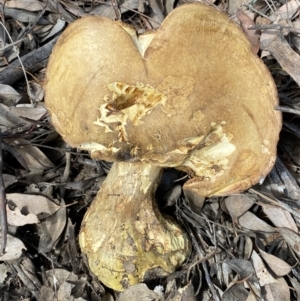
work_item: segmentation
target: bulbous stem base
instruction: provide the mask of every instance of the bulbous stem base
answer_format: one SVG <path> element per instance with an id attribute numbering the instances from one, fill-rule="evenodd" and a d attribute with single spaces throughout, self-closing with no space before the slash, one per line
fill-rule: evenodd
<path id="1" fill-rule="evenodd" d="M 154 196 L 162 170 L 161 168 L 144 163 L 125 163 L 115 162 L 84 218 L 79 238 L 79 242 L 82 250 L 87 256 L 90 268 L 104 284 L 115 290 L 120 291 L 129 286 L 142 281 L 149 277 L 167 275 L 172 272 L 181 265 L 189 254 L 191 247 L 187 236 L 171 217 L 163 216 L 159 211 Z"/>

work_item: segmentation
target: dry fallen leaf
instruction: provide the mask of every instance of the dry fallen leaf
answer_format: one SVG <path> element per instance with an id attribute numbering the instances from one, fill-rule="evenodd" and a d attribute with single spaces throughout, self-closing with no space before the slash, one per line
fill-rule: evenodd
<path id="1" fill-rule="evenodd" d="M 6 197 L 8 204 L 18 207 L 21 211 L 28 213 L 30 213 L 36 215 L 39 220 L 41 220 L 48 217 L 52 215 L 58 210 L 62 207 L 58 205 L 44 196 L 35 194 L 7 193 Z"/>
<path id="2" fill-rule="evenodd" d="M 284 276 L 290 273 L 292 269 L 292 267 L 287 263 L 281 259 L 273 255 L 260 250 L 260 254 L 261 256 L 267 264 L 270 269 L 272 270 L 275 275 L 279 277 Z"/>
<path id="3" fill-rule="evenodd" d="M 275 15 L 280 17 L 280 20 L 286 20 L 286 19 L 290 20 L 293 18 L 297 17 L 299 14 L 299 1 L 297 0 L 291 0 L 284 4 L 278 9 L 276 10 Z"/>
<path id="4" fill-rule="evenodd" d="M 251 45 L 251 50 L 253 54 L 257 54 L 260 48 L 260 31 L 256 30 L 253 30 L 249 29 L 250 27 L 255 25 L 254 21 L 240 9 L 238 9 L 237 12 L 237 18 L 239 19 L 243 31 L 247 37 Z"/>
<path id="5" fill-rule="evenodd" d="M 300 299 L 300 285 L 299 281 L 295 278 L 291 278 L 290 276 L 289 280 L 290 280 L 293 287 L 297 295 L 297 300 L 299 301 Z"/>
<path id="6" fill-rule="evenodd" d="M 7 235 L 7 246 L 4 255 L 0 256 L 0 261 L 4 261 L 13 260 L 17 259 L 21 257 L 23 252 L 22 250 L 26 250 L 26 248 L 22 241 L 8 234 Z M 0 238 L 1 240 L 2 233 L 1 231 L 0 234 Z"/>
<path id="7" fill-rule="evenodd" d="M 57 34 L 61 31 L 62 31 L 65 26 L 66 22 L 64 20 L 60 19 L 58 19 L 56 23 L 51 29 L 48 34 L 40 38 L 42 39 L 39 40 L 44 41 Z"/>
<path id="8" fill-rule="evenodd" d="M 8 268 L 7 264 L 4 263 L 0 263 L 0 284 L 3 284 L 6 278 L 9 271 L 9 266 Z"/>
<path id="9" fill-rule="evenodd" d="M 233 282 L 229 284 L 229 286 L 226 291 L 222 294 L 222 301 L 228 301 L 237 300 L 242 301 L 246 300 L 247 297 L 249 293 L 245 288 L 243 283 L 235 283 L 235 281 L 233 281 Z"/>
<path id="10" fill-rule="evenodd" d="M 284 71 L 286 71 L 295 81 L 300 86 L 300 75 L 299 71 L 300 67 L 300 57 L 298 53 L 294 51 L 285 38 L 281 34 L 274 30 L 275 31 L 265 31 L 261 36 L 260 43 L 261 41 L 261 48 L 266 51 L 270 52 L 280 65 Z"/>
<path id="11" fill-rule="evenodd" d="M 15 89 L 8 85 L 2 84 L 0 84 L 0 102 L 6 105 L 10 106 L 16 104 L 21 98 L 22 97 Z"/>
<path id="12" fill-rule="evenodd" d="M 159 295 L 153 291 L 148 288 L 146 284 L 142 283 L 141 283 L 131 286 L 119 295 L 118 300 L 119 301 L 130 301 L 134 300 L 149 301 L 161 301 L 163 300 L 162 296 Z"/>
<path id="13" fill-rule="evenodd" d="M 8 174 L 3 174 L 4 187 L 6 188 L 14 183 L 16 183 L 18 181 L 16 177 L 17 176 L 15 176 Z"/>
<path id="14" fill-rule="evenodd" d="M 300 236 L 291 230 L 287 228 L 278 228 L 279 233 L 282 235 L 285 240 L 296 253 L 299 257 L 300 255 Z"/>
<path id="15" fill-rule="evenodd" d="M 271 276 L 264 264 L 262 260 L 255 250 L 253 250 L 251 258 L 251 260 L 255 270 L 257 278 L 259 279 L 259 282 L 260 286 L 264 286 L 267 284 L 273 283 L 277 281 Z"/>
<path id="16" fill-rule="evenodd" d="M 41 223 L 37 224 L 38 231 L 39 235 L 40 238 L 38 247 L 38 251 L 42 253 L 46 253 L 52 250 L 57 242 L 61 236 L 65 228 L 67 220 L 67 215 L 66 208 L 62 207 L 54 214 L 42 220 Z"/>
<path id="17" fill-rule="evenodd" d="M 53 163 L 49 160 L 43 152 L 37 147 L 31 145 L 27 140 L 20 138 L 16 139 L 10 140 L 10 145 L 15 148 L 25 161 L 29 170 L 43 170 L 49 168 L 54 167 Z"/>
<path id="18" fill-rule="evenodd" d="M 14 226 L 23 226 L 27 224 L 37 224 L 39 221 L 36 215 L 31 213 L 23 214 L 19 208 L 17 207 L 14 208 L 14 210 L 11 210 L 7 204 L 6 208 L 7 214 L 8 224 Z"/>
<path id="19" fill-rule="evenodd" d="M 26 288 L 31 291 L 37 291 L 41 288 L 41 284 L 39 278 L 38 276 L 37 278 L 36 272 L 37 270 L 35 265 L 31 259 L 25 255 L 24 255 L 21 260 L 16 261 L 18 262 L 13 262 L 12 265 L 13 269 L 17 271 L 18 276 L 23 283 Z"/>
<path id="20" fill-rule="evenodd" d="M 238 194 L 236 195 L 232 195 L 226 198 L 225 200 L 225 204 L 229 213 L 231 216 L 234 222 L 237 222 L 237 219 L 247 211 L 253 206 L 254 202 L 250 197 L 244 194 Z"/>
<path id="21" fill-rule="evenodd" d="M 249 230 L 262 232 L 263 233 L 272 233 L 276 232 L 276 229 L 265 222 L 259 218 L 254 214 L 251 212 L 247 212 L 239 218 L 238 221 L 241 227 L 242 227 Z"/>
<path id="22" fill-rule="evenodd" d="M 42 118 L 47 112 L 46 108 L 43 106 L 32 107 L 30 104 L 30 106 L 22 105 L 18 105 L 20 106 L 10 107 L 9 109 L 14 115 L 25 118 L 37 121 L 38 120 Z"/>
<path id="23" fill-rule="evenodd" d="M 52 299 L 46 299 L 47 301 L 49 300 L 60 301 L 65 300 L 63 301 L 71 300 L 78 301 L 82 301 L 86 300 L 80 297 L 78 298 L 74 298 L 73 293 L 73 289 L 78 282 L 80 282 L 77 275 L 76 275 L 72 272 L 71 272 L 64 269 L 55 268 L 57 269 L 52 269 L 45 272 L 47 279 L 51 286 L 50 288 L 44 288 L 45 292 L 43 293 L 47 296 L 49 294 L 52 296 L 56 296 Z"/>
<path id="24" fill-rule="evenodd" d="M 230 259 L 232 260 L 227 260 L 225 261 L 233 270 L 237 272 L 240 276 L 239 280 L 247 280 L 247 283 L 251 285 L 251 287 L 255 292 L 256 294 L 260 295 L 261 289 L 258 278 L 257 277 L 253 266 L 251 262 L 247 260 L 237 259 Z"/>
<path id="25" fill-rule="evenodd" d="M 14 8 L 26 10 L 31 11 L 39 11 L 44 9 L 45 5 L 45 3 L 43 3 L 37 0 L 21 0 L 23 1 L 17 0 L 10 0 L 5 3 L 5 6 L 10 8 Z M 49 8 L 50 7 L 47 7 L 47 11 Z"/>
<path id="26" fill-rule="evenodd" d="M 2 126 L 9 127 L 13 127 L 17 125 L 19 126 L 22 125 L 30 125 L 29 122 L 11 113 L 9 107 L 1 103 L 0 104 L 0 125 Z"/>
<path id="27" fill-rule="evenodd" d="M 265 285 L 265 292 L 266 292 L 264 297 L 266 301 L 290 301 L 290 292 L 289 287 L 284 278 L 278 278 L 276 282 Z"/>
<path id="28" fill-rule="evenodd" d="M 276 207 L 271 205 L 265 204 L 262 207 L 264 212 L 276 227 L 284 228 L 288 228 L 297 233 L 298 233 L 298 229 L 296 224 L 292 216 L 289 212 L 278 207 Z"/>

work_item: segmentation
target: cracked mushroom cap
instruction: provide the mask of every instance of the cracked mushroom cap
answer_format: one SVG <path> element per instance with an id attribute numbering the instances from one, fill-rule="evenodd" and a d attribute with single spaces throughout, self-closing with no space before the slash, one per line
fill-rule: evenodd
<path id="1" fill-rule="evenodd" d="M 223 14 L 210 7 L 195 3 L 180 6 L 169 14 L 157 31 L 138 37 L 130 26 L 98 16 L 85 17 L 75 22 L 66 29 L 55 46 L 47 68 L 45 89 L 47 106 L 50 112 L 53 125 L 71 146 L 91 151 L 92 158 L 114 161 L 144 162 L 166 167 L 177 167 L 195 175 L 185 185 L 203 196 L 227 194 L 245 190 L 265 176 L 274 164 L 279 131 L 281 127 L 281 114 L 273 109 L 278 102 L 276 89 L 272 77 L 263 62 L 251 52 L 249 42 L 239 28 Z"/>

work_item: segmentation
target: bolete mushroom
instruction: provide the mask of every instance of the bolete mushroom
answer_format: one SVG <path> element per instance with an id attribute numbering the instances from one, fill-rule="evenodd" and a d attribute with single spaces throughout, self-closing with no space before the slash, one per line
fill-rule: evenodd
<path id="1" fill-rule="evenodd" d="M 234 193 L 248 188 L 266 175 L 274 164 L 277 143 L 281 122 L 280 114 L 274 110 L 277 100 L 276 88 L 269 72 L 261 60 L 251 53 L 249 43 L 240 29 L 223 14 L 210 7 L 199 4 L 187 4 L 177 8 L 168 15 L 158 30 L 138 36 L 133 28 L 123 23 L 96 16 L 85 17 L 71 24 L 60 37 L 53 51 L 47 68 L 45 88 L 46 102 L 54 127 L 71 146 L 90 151 L 92 158 L 115 162 L 83 220 L 79 241 L 82 250 L 87 256 L 90 268 L 104 284 L 118 291 L 159 273 L 171 273 L 182 264 L 190 252 L 190 244 L 186 235 L 171 218 L 161 215 L 153 198 L 163 167 L 174 167 L 188 172 L 194 178 L 186 182 L 185 187 L 205 196 Z"/>

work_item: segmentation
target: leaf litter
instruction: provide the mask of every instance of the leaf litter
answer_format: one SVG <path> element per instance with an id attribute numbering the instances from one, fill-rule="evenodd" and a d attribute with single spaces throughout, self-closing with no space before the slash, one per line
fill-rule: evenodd
<path id="1" fill-rule="evenodd" d="M 226 13 L 241 26 L 251 43 L 254 52 L 261 56 L 275 79 L 281 102 L 277 109 L 285 113 L 276 166 L 261 185 L 257 185 L 245 193 L 221 198 L 201 198 L 180 189 L 182 181 L 173 181 L 171 186 L 163 187 L 159 198 L 165 210 L 174 212 L 174 217 L 186 228 L 193 243 L 193 253 L 180 270 L 155 282 L 136 285 L 119 294 L 106 289 L 89 271 L 85 259 L 78 248 L 77 237 L 81 221 L 87 206 L 91 203 L 110 166 L 104 162 L 91 160 L 87 154 L 70 148 L 52 128 L 43 101 L 43 80 L 48 57 L 57 38 L 68 25 L 80 17 L 91 14 L 101 15 L 113 19 L 119 18 L 133 25 L 139 33 L 158 26 L 162 20 L 178 3 L 171 0 L 161 1 L 126 0 L 118 3 L 117 12 L 109 1 L 0 0 L 1 15 L 0 44 L 0 127 L 2 134 L 3 165 L 1 175 L 6 198 L 8 234 L 2 227 L 1 240 L 7 235 L 6 253 L 0 256 L 0 295 L 2 300 L 140 300 L 182 300 L 300 300 L 300 237 L 299 232 L 300 210 L 300 121 L 300 71 L 300 38 L 299 1 L 245 1 L 241 0 L 213 1 L 213 5 Z M 167 171 L 165 176 L 182 178 L 176 171 Z"/>

